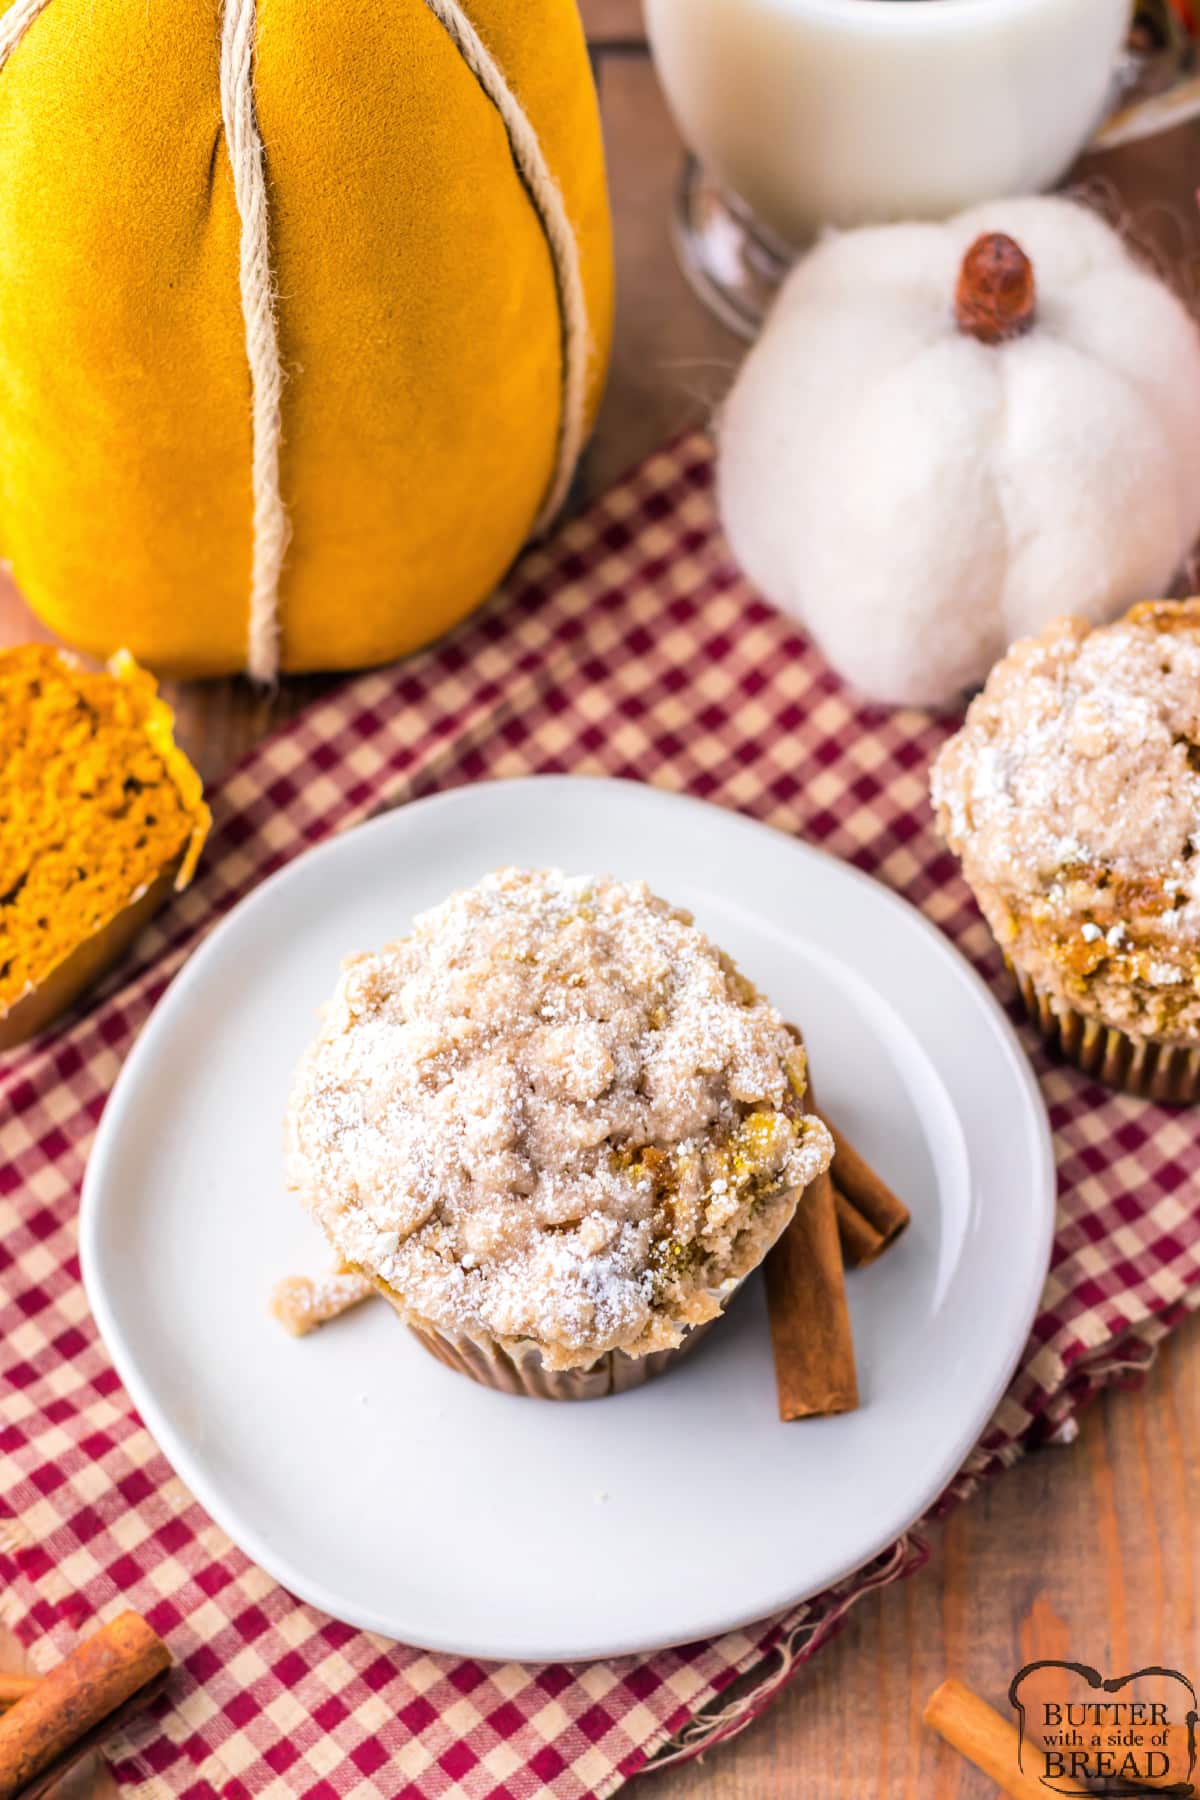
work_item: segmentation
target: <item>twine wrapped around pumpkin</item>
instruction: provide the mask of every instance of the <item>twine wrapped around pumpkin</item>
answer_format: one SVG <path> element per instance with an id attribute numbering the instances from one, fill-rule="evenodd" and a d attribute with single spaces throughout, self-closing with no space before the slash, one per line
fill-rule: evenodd
<path id="1" fill-rule="evenodd" d="M 246 670 L 256 681 L 271 682 L 278 674 L 280 655 L 279 584 L 290 534 L 288 515 L 279 484 L 284 368 L 280 350 L 270 246 L 270 220 L 265 153 L 256 118 L 254 83 L 258 0 L 223 0 L 219 76 L 221 113 L 240 227 L 239 279 L 251 397 L 252 562 L 248 606 Z M 553 471 L 535 521 L 534 532 L 544 530 L 563 504 L 586 430 L 590 363 L 593 351 L 579 246 L 561 193 L 530 117 L 458 0 L 423 0 L 426 10 L 438 20 L 502 122 L 517 173 L 534 207 L 551 259 L 561 321 L 561 404 Z M 15 0 L 0 16 L 0 71 L 29 29 L 53 0 Z"/>
<path id="2" fill-rule="evenodd" d="M 271 274 L 264 151 L 254 115 L 253 62 L 257 0 L 225 0 L 220 57 L 221 107 L 241 227 L 239 276 L 252 397 L 253 555 L 250 592 L 247 667 L 251 676 L 265 683 L 275 678 L 278 666 L 278 586 L 290 530 L 279 484 L 283 373 L 279 348 Z"/>
<path id="3" fill-rule="evenodd" d="M 12 51 L 32 22 L 45 7 L 50 0 L 13 0 L 13 3 L 0 19 L 0 69 L 2 69 Z"/>

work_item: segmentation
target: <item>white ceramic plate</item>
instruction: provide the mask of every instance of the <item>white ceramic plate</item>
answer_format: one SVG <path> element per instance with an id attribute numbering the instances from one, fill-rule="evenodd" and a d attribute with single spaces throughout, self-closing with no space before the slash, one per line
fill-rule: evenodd
<path id="1" fill-rule="evenodd" d="M 862 1565 L 918 1517 L 958 1468 L 1000 1398 L 1026 1338 L 1047 1267 L 1054 1214 L 1052 1154 L 1044 1111 L 1027 1062 L 999 1007 L 946 940 L 903 901 L 846 866 L 746 818 L 634 784 L 549 777 L 476 786 L 410 805 L 311 851 L 244 900 L 192 958 L 145 1027 L 108 1104 L 86 1176 L 81 1221 L 83 1272 L 98 1325 L 131 1396 L 178 1473 L 233 1539 L 287 1588 L 343 1620 L 428 1648 L 523 1660 L 599 1658 L 698 1638 L 773 1613 Z M 805 1032 L 823 1103 L 912 1206 L 911 1231 L 879 1264 L 849 1278 L 863 1405 L 853 1416 L 779 1424 L 765 1311 L 757 1278 L 705 1344 L 663 1380 L 623 1397 L 565 1406 L 488 1392 L 434 1363 L 381 1302 L 297 1343 L 266 1312 L 276 1278 L 328 1266 L 323 1240 L 283 1187 L 280 1126 L 291 1075 L 345 954 L 404 934 L 414 913 L 505 862 L 643 878 L 696 917 Z"/>

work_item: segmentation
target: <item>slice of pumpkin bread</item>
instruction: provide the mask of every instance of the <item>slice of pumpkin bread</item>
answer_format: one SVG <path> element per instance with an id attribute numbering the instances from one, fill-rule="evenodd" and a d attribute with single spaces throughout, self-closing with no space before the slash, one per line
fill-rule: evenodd
<path id="1" fill-rule="evenodd" d="M 123 951 L 170 891 L 188 884 L 211 822 L 198 775 L 174 741 L 172 712 L 158 696 L 156 682 L 122 651 L 104 671 L 94 671 L 51 645 L 27 645 L 0 651 L 0 1049 L 23 1042 L 50 1022 Z"/>

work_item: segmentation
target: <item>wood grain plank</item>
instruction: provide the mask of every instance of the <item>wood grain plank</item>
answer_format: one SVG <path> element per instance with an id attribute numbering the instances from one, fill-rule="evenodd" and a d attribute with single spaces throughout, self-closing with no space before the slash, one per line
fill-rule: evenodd
<path id="1" fill-rule="evenodd" d="M 617 42 L 627 44 L 639 42 L 645 37 L 641 0 L 580 0 L 580 9 L 587 38 L 595 45 Z"/>
<path id="2" fill-rule="evenodd" d="M 997 1790 L 918 1723 L 920 1705 L 946 1674 L 957 1674 L 1004 1712 L 1012 1674 L 1035 1655 L 1070 1656 L 1123 1673 L 1130 1659 L 1196 1671 L 1200 1658 L 1196 1608 L 1200 1544 L 1190 1522 L 1200 1501 L 1200 1468 L 1186 1441 L 1200 1423 L 1200 1329 L 1192 1323 L 1168 1344 L 1144 1389 L 1109 1393 L 1085 1417 L 1080 1440 L 1068 1449 L 1046 1448 L 988 1485 L 950 1519 L 929 1566 L 905 1584 L 859 1603 L 839 1637 L 815 1658 L 773 1707 L 740 1738 L 697 1763 L 647 1776 L 644 1800 L 861 1800 L 990 1800 Z M 1124 1620 L 1113 1612 L 1108 1582 L 1116 1578 L 1124 1594 Z"/>
<path id="3" fill-rule="evenodd" d="M 0 647 L 23 643 L 52 641 L 53 636 L 36 618 L 23 599 L 6 565 L 0 562 Z"/>
<path id="4" fill-rule="evenodd" d="M 736 1742 L 695 1763 L 643 1777 L 645 1800 L 971 1800 L 983 1800 L 995 1790 L 919 1725 L 920 1705 L 945 1674 L 957 1674 L 1001 1707 L 1012 1672 L 1034 1654 L 1071 1654 L 1111 1666 L 1127 1655 L 1200 1672 L 1200 1537 L 1191 1524 L 1200 1513 L 1200 1331 L 1189 1326 L 1169 1345 L 1145 1390 L 1107 1395 L 1088 1416 L 1076 1446 L 1043 1451 L 982 1490 L 936 1539 L 931 1564 L 910 1582 L 859 1603 L 837 1640 L 806 1668 L 771 1710 Z M 670 434 L 707 417 L 726 391 L 740 352 L 736 342 L 704 314 L 675 268 L 665 227 L 680 148 L 646 58 L 601 52 L 597 57 L 617 228 L 618 328 L 612 380 L 582 484 L 592 494 Z M 1117 200 L 1190 299 L 1200 294 L 1200 227 L 1191 190 L 1200 157 L 1200 130 L 1141 145 L 1085 167 L 1082 174 Z M 329 684 L 318 678 L 284 682 L 268 697 L 237 681 L 172 686 L 183 741 L 210 781 L 241 751 Z M 638 37 L 641 27 L 637 0 L 584 0 L 585 23 L 597 43 Z M 0 644 L 43 635 L 0 570 Z M 110 1800 L 111 1790 L 98 1776 L 86 1800 Z M 0 1641 L 0 1659 L 21 1666 L 16 1646 Z M 797 1530 L 803 1530 L 803 1495 L 797 1495 Z"/>
<path id="5" fill-rule="evenodd" d="M 647 56 L 602 58 L 600 89 L 616 235 L 617 317 L 614 350 L 607 390 L 586 467 L 587 489 L 598 493 L 656 447 L 689 426 L 706 422 L 729 388 L 744 347 L 700 306 L 678 269 L 668 236 L 671 204 L 683 152 Z"/>

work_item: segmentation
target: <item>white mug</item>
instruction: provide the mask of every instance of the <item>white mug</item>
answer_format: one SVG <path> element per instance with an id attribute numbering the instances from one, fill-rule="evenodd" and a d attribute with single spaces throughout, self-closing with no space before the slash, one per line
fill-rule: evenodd
<path id="1" fill-rule="evenodd" d="M 707 180 L 764 246 L 774 245 L 783 261 L 824 227 L 948 215 L 966 206 L 1008 194 L 1046 189 L 1061 178 L 1112 104 L 1131 20 L 1131 0 L 644 0 L 648 35 L 669 105 Z M 725 242 L 701 195 L 684 192 L 680 235 L 710 233 L 708 244 L 681 246 L 685 260 L 708 257 L 710 279 L 721 280 L 721 259 L 734 260 L 737 246 Z M 704 270 L 689 270 L 704 287 Z"/>
<path id="2" fill-rule="evenodd" d="M 1106 112 L 1130 20 L 1130 0 L 646 0 L 647 27 L 659 74 L 685 140 L 711 172 L 783 241 L 800 246 L 826 224 L 844 226 L 909 217 L 941 217 L 983 200 L 1050 187 L 1064 173 Z"/>

